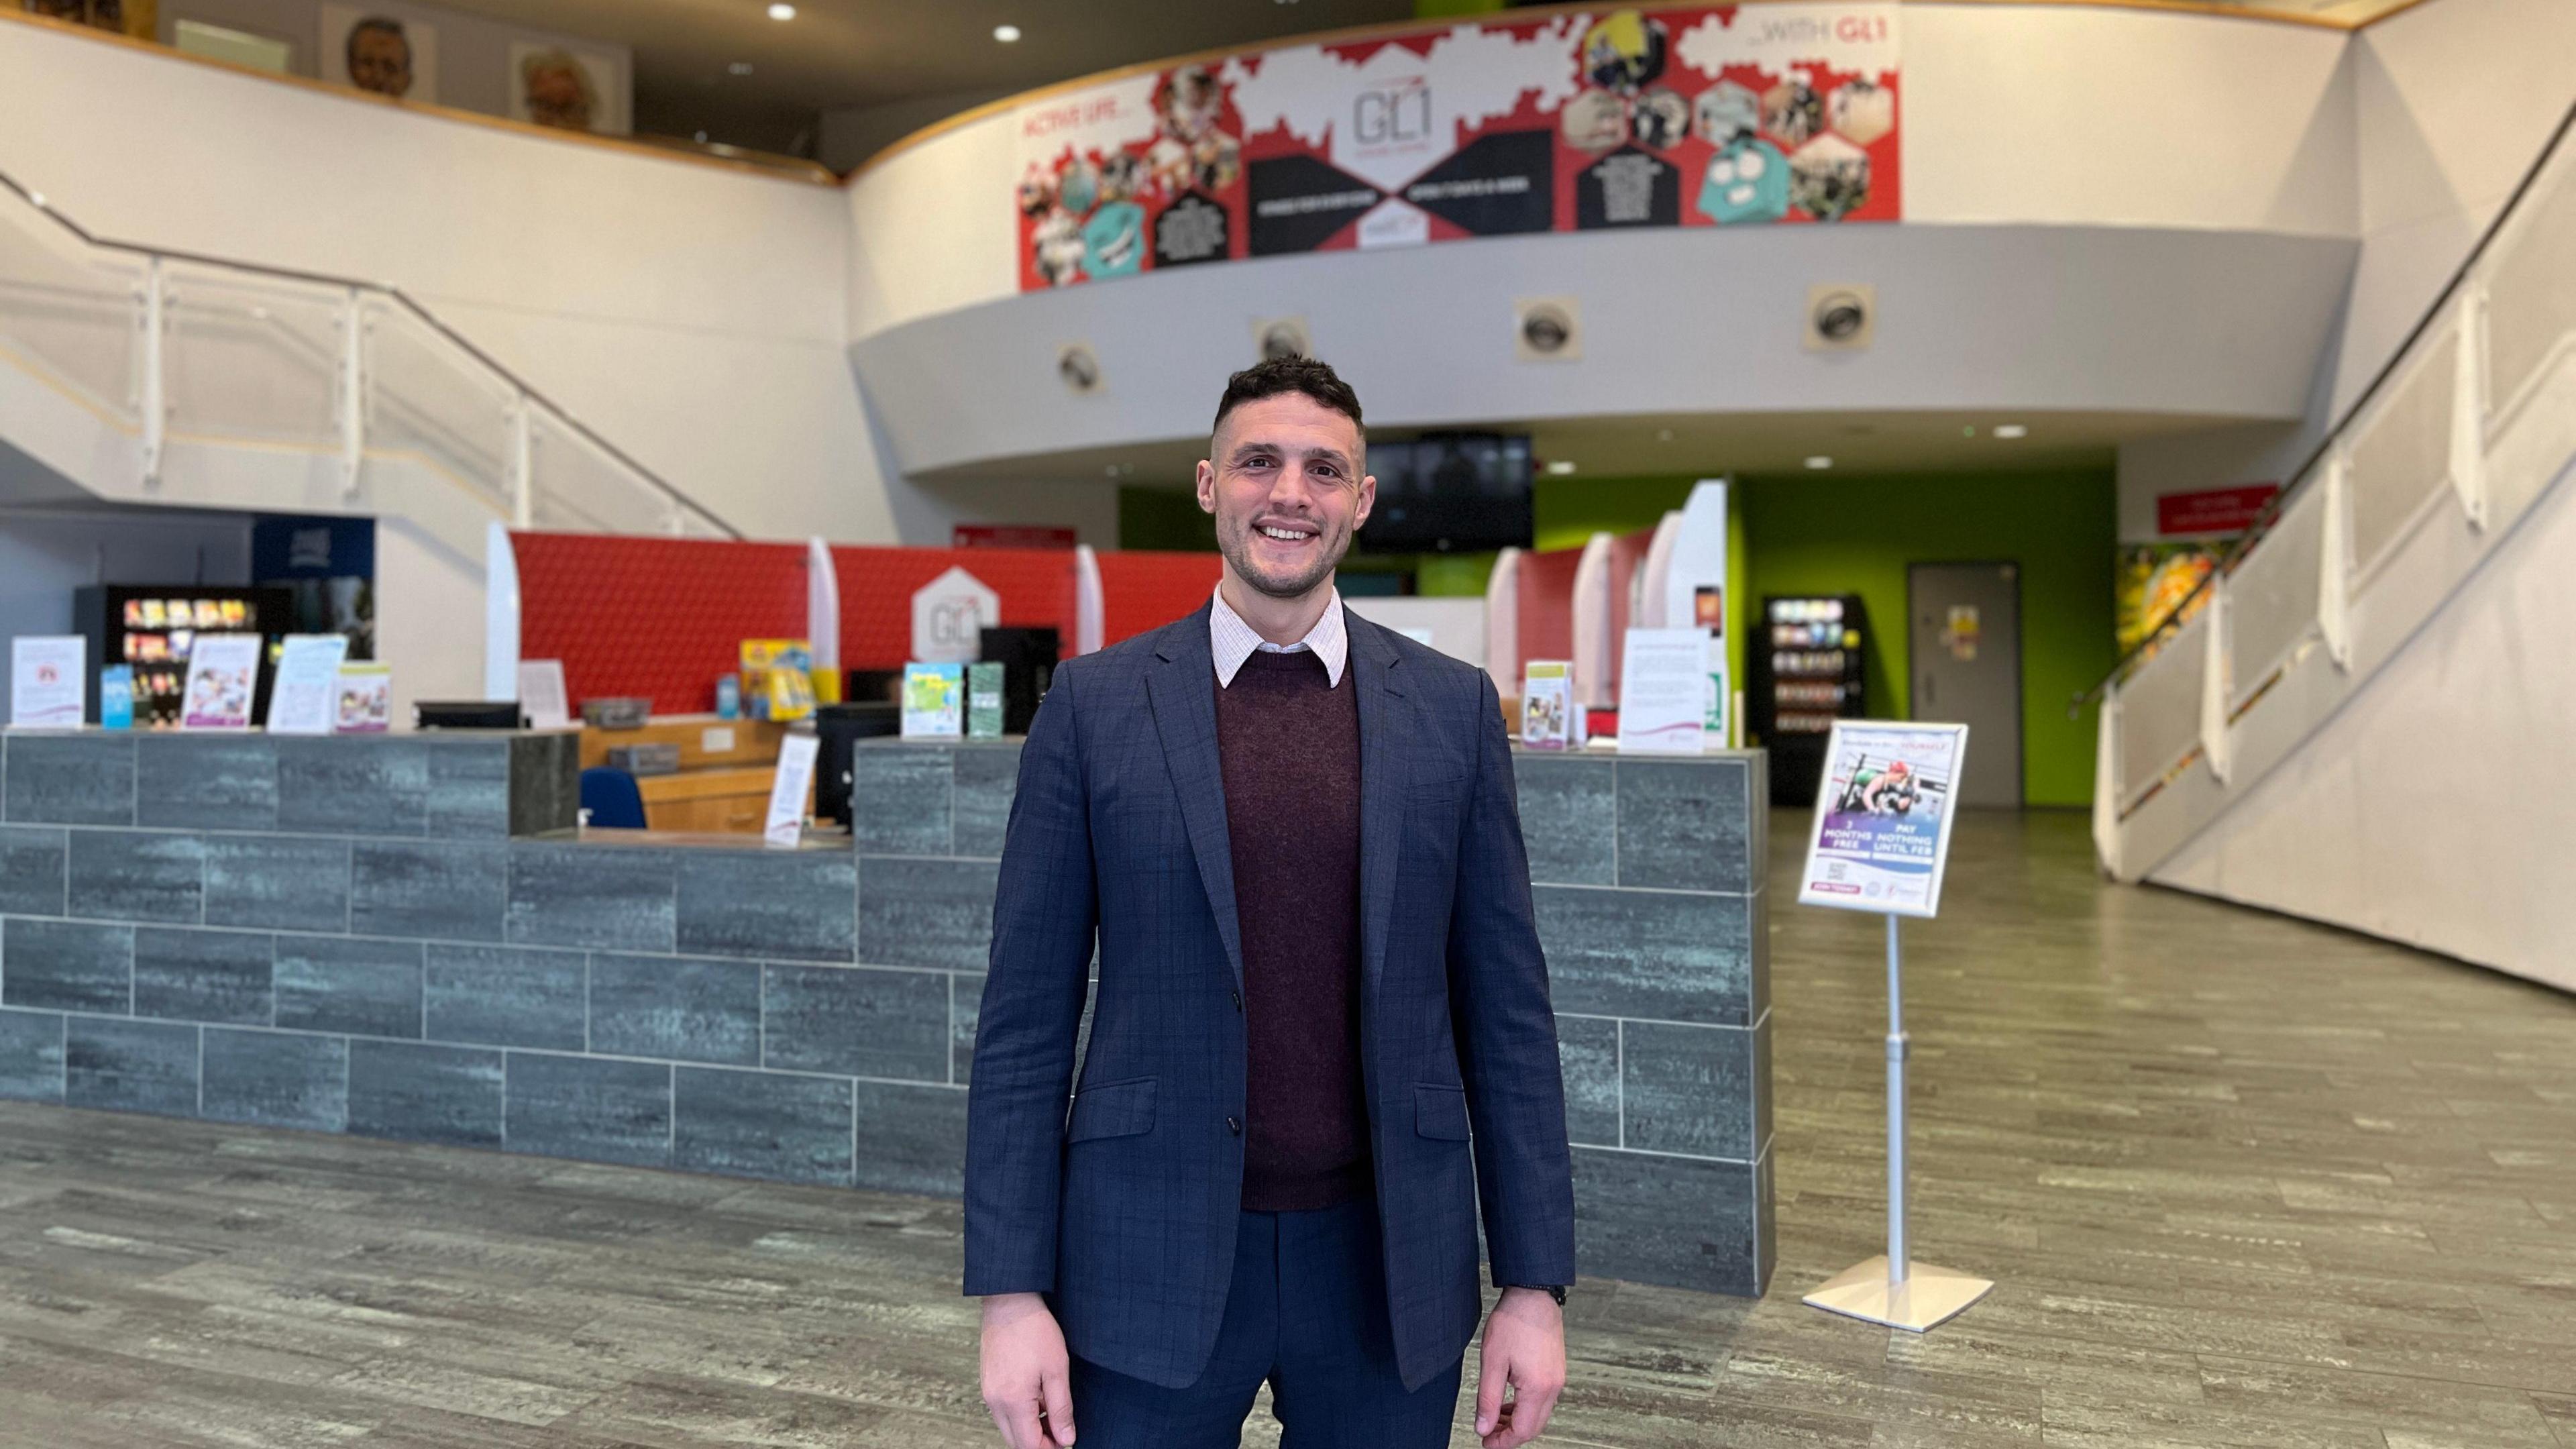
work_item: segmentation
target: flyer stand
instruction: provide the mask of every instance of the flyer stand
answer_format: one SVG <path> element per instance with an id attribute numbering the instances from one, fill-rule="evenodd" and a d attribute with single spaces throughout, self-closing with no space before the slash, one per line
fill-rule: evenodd
<path id="1" fill-rule="evenodd" d="M 1936 914 L 1966 737 L 1965 725 L 1838 721 L 1832 728 L 1799 895 L 1800 903 L 1879 913 L 1884 917 L 1889 1017 L 1885 1040 L 1888 1149 L 1887 1250 L 1835 1275 L 1802 1299 L 1812 1307 L 1912 1332 L 1922 1333 L 1967 1309 L 1993 1288 L 1993 1281 L 1910 1259 L 1907 1229 L 1906 1072 L 1911 1042 L 1904 1028 L 1900 920 L 1907 915 L 1929 918 Z"/>

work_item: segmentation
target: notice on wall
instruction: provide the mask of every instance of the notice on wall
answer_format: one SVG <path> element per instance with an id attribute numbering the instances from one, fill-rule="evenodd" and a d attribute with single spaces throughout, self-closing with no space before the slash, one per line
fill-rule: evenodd
<path id="1" fill-rule="evenodd" d="M 794 848 L 801 840 L 807 804 L 811 796 L 819 747 L 819 736 L 801 730 L 784 736 L 774 776 L 764 832 L 766 846 Z"/>
<path id="2" fill-rule="evenodd" d="M 237 731 L 251 728 L 262 638 L 254 634 L 200 634 L 195 637 L 187 663 L 187 678 L 181 713 L 182 730 Z"/>
<path id="3" fill-rule="evenodd" d="M 1698 754 L 1703 748 L 1709 711 L 1708 634 L 1699 628 L 1628 628 L 1623 643 L 1617 740 L 1622 753 Z"/>
<path id="4" fill-rule="evenodd" d="M 1937 911 L 1967 734 L 1966 725 L 1837 720 L 1833 725 L 1798 897 L 1801 904 L 1929 918 Z"/>
<path id="5" fill-rule="evenodd" d="M 1758 6 L 1661 5 L 1409 27 L 1342 41 L 1278 45 L 1050 94 L 1013 112 L 1021 288 L 1034 290 L 1242 257 L 1434 243 L 1542 231 L 1899 220 L 1899 6 L 1891 0 L 1787 0 Z"/>
<path id="6" fill-rule="evenodd" d="M 272 688 L 266 729 L 273 734 L 321 735 L 333 733 L 336 727 L 336 692 L 349 641 L 343 634 L 288 636 L 283 645 Z"/>
<path id="7" fill-rule="evenodd" d="M 21 728 L 79 728 L 86 712 L 85 639 L 75 636 L 15 636 L 12 641 L 13 667 L 11 725 Z"/>

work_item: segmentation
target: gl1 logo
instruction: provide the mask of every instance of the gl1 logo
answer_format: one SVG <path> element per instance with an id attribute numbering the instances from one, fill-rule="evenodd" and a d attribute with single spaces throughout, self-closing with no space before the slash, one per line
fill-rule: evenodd
<path id="1" fill-rule="evenodd" d="M 1423 142 L 1431 138 L 1431 98 L 1425 79 L 1415 78 L 1390 87 L 1359 93 L 1353 104 L 1352 135 L 1362 145 L 1391 145 Z"/>

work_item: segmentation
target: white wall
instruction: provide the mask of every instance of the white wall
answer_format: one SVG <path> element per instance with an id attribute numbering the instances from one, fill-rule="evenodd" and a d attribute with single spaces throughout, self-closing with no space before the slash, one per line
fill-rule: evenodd
<path id="1" fill-rule="evenodd" d="M 837 190 L 415 113 L 233 73 L 28 24 L 0 23 L 0 166 L 90 229 L 116 238 L 394 282 L 637 458 L 750 534 L 868 540 L 894 537 L 893 513 L 842 358 L 849 224 Z"/>

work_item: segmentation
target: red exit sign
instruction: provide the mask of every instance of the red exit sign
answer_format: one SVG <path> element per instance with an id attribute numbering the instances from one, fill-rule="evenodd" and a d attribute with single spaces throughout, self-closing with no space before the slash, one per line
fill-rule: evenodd
<path id="1" fill-rule="evenodd" d="M 2266 482 L 2159 496 L 2157 500 L 2158 533 L 2168 535 L 2240 534 L 2252 526 L 2279 491 L 2279 484 Z"/>

